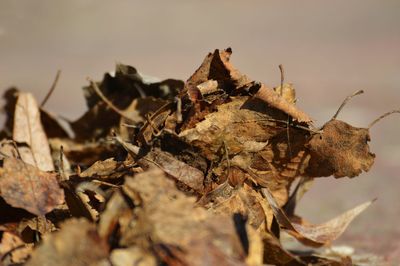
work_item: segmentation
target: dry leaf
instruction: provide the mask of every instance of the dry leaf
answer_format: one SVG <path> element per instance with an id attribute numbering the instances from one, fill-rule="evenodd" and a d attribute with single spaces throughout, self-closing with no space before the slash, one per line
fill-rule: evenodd
<path id="1" fill-rule="evenodd" d="M 266 263 L 274 265 L 304 265 L 298 257 L 292 254 L 288 251 L 284 249 L 278 239 L 276 239 L 272 234 L 264 236 L 264 241 L 265 250 L 264 255 L 264 263 Z"/>
<path id="2" fill-rule="evenodd" d="M 98 228 L 99 234 L 102 238 L 109 239 L 113 232 L 115 232 L 116 228 L 119 227 L 121 232 L 124 233 L 130 228 L 126 228 L 126 224 L 124 224 L 122 220 L 126 217 L 129 217 L 126 219 L 131 220 L 133 213 L 121 192 L 116 191 L 107 203 L 105 210 L 102 213 L 100 217 L 99 224 Z"/>
<path id="3" fill-rule="evenodd" d="M 217 213 L 224 214 L 229 214 L 233 215 L 238 212 L 246 218 L 249 225 L 253 226 L 254 229 L 258 229 L 267 219 L 266 214 L 269 210 L 264 210 L 264 207 L 257 197 L 257 193 L 252 188 L 245 184 L 244 186 L 237 189 L 233 190 L 228 198 L 221 197 L 217 197 L 209 208 Z M 269 213 L 271 216 L 272 214 L 270 211 Z M 271 219 L 273 217 L 267 217 Z"/>
<path id="4" fill-rule="evenodd" d="M 310 117 L 305 113 L 297 108 L 293 103 L 287 101 L 287 100 L 272 89 L 269 88 L 262 84 L 255 96 L 256 97 L 266 102 L 267 103 L 271 106 L 279 110 L 283 111 L 299 122 L 302 122 L 311 123 L 312 121 L 311 117 Z"/>
<path id="5" fill-rule="evenodd" d="M 195 199 L 188 197 L 176 189 L 173 181 L 166 178 L 161 170 L 157 169 L 153 169 L 126 180 L 124 187 L 137 192 L 142 203 L 144 213 L 141 214 L 143 226 L 147 225 L 148 230 L 142 231 L 141 226 L 132 229 L 137 231 L 137 236 L 151 234 L 153 242 L 179 248 L 180 252 L 174 255 L 179 257 L 183 264 L 198 265 L 205 265 L 216 264 L 220 265 L 233 264 L 238 264 L 246 258 L 240 240 L 236 234 L 235 227 L 233 220 L 228 217 L 215 215 L 211 216 L 205 209 L 194 207 Z"/>
<path id="6" fill-rule="evenodd" d="M 60 231 L 56 232 L 44 239 L 42 244 L 35 249 L 31 258 L 26 265 L 31 266 L 57 265 L 64 266 L 62 265 L 69 266 L 71 265 L 78 266 L 94 265 L 103 259 L 108 258 L 108 245 L 98 234 L 96 230 L 96 226 L 83 218 L 78 219 L 71 219 L 63 224 L 62 223 Z"/>
<path id="7" fill-rule="evenodd" d="M 26 157 L 25 153 L 21 153 L 22 158 L 25 162 L 36 166 L 43 171 L 53 171 L 54 167 L 46 134 L 41 123 L 40 112 L 35 99 L 31 93 L 19 92 L 15 108 L 13 132 L 13 140 L 19 143 L 25 143 L 29 145 L 32 157 Z"/>
<path id="8" fill-rule="evenodd" d="M 69 135 L 66 129 L 64 129 L 64 128 L 59 121 L 59 118 L 55 115 L 47 111 L 40 108 L 40 116 L 43 127 L 48 138 L 69 138 Z"/>
<path id="9" fill-rule="evenodd" d="M 151 163 L 163 170 L 164 172 L 198 192 L 203 192 L 204 187 L 203 184 L 204 180 L 204 176 L 203 172 L 175 158 L 170 154 L 167 153 L 160 150 L 155 149 L 147 154 L 142 160 L 147 163 Z"/>
<path id="10" fill-rule="evenodd" d="M 58 205 L 63 203 L 64 199 L 64 195 L 63 191 L 59 186 L 57 181 L 56 174 L 44 172 L 35 167 L 15 158 L 4 158 L 4 171 L 0 178 L 0 193 L 6 202 L 14 207 L 22 208 L 36 215 L 41 216 L 53 210 Z"/>
<path id="11" fill-rule="evenodd" d="M 110 260 L 112 264 L 112 265 L 117 266 L 136 265 L 134 266 L 156 266 L 157 264 L 156 258 L 150 254 L 144 251 L 140 248 L 136 246 L 134 246 L 129 248 L 123 249 L 117 249 L 113 250 L 110 256 Z"/>
<path id="12" fill-rule="evenodd" d="M 1 262 L 5 265 L 13 265 L 23 263 L 28 259 L 33 249 L 33 245 L 29 244 L 25 244 L 18 236 L 13 234 L 9 232 L 4 232 L 2 235 L 0 245 L 0 254 Z"/>
<path id="13" fill-rule="evenodd" d="M 109 158 L 109 159 L 102 161 L 98 161 L 94 163 L 94 164 L 84 171 L 78 176 L 82 177 L 90 177 L 95 175 L 98 176 L 108 176 L 114 173 L 115 172 L 118 165 L 114 158 Z"/>
<path id="14" fill-rule="evenodd" d="M 351 177 L 357 176 L 363 171 L 368 171 L 371 167 L 374 161 L 375 155 L 370 153 L 368 143 L 370 140 L 369 129 L 363 128 L 356 128 L 344 122 L 335 119 L 328 122 L 323 126 L 321 134 L 317 134 L 313 136 L 307 145 L 311 155 L 310 163 L 306 171 L 307 175 L 313 177 L 328 176 L 333 175 L 336 177 L 342 177 L 346 176 Z"/>
<path id="15" fill-rule="evenodd" d="M 40 233 L 42 238 L 45 234 L 47 234 L 51 232 L 56 231 L 56 228 L 54 224 L 44 216 L 40 217 L 36 217 L 29 219 L 22 219 L 21 223 L 20 221 L 16 230 L 25 242 L 30 243 L 32 243 L 36 241 L 37 237 L 37 233 Z"/>
<path id="16" fill-rule="evenodd" d="M 339 237 L 345 230 L 352 220 L 372 204 L 373 201 L 366 202 L 325 223 L 317 225 L 309 224 L 302 220 L 294 219 L 291 220 L 279 206 L 268 188 L 263 188 L 262 190 L 264 195 L 267 199 L 281 228 L 282 228 L 301 242 L 306 245 L 318 247 L 328 244 Z"/>
<path id="17" fill-rule="evenodd" d="M 160 80 L 143 76 L 134 67 L 117 63 L 115 74 L 106 73 L 102 81 L 98 86 L 104 97 L 120 112 L 118 113 L 110 108 L 110 104 L 106 104 L 91 85 L 83 88 L 88 108 L 90 108 L 83 116 L 76 121 L 72 122 L 71 126 L 75 134 L 77 139 L 81 140 L 85 139 L 106 137 L 112 128 L 118 128 L 122 112 L 127 117 L 131 117 L 133 121 L 129 123 L 139 121 L 145 113 L 149 106 L 152 106 L 151 110 L 156 109 L 160 102 L 164 102 L 167 100 L 172 100 L 183 87 L 183 82 L 175 79 Z M 151 98 L 151 100 L 140 100 L 137 104 L 132 101 L 138 98 Z M 153 100 L 155 103 L 147 104 Z M 132 109 L 137 106 L 137 110 Z"/>
<path id="18" fill-rule="evenodd" d="M 281 86 L 274 88 L 274 90 L 276 93 L 280 95 L 289 103 L 295 104 L 296 100 L 296 93 L 292 83 L 284 83 L 282 87 Z"/>

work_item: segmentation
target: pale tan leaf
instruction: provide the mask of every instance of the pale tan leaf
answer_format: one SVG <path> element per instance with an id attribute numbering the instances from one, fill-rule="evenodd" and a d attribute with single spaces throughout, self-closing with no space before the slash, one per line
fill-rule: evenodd
<path id="1" fill-rule="evenodd" d="M 262 100 L 267 103 L 273 107 L 285 112 L 286 113 L 291 116 L 294 120 L 301 122 L 311 123 L 312 121 L 311 117 L 302 111 L 292 103 L 287 101 L 284 97 L 282 97 L 276 92 L 273 89 L 266 87 L 263 83 L 255 96 L 256 97 Z"/>
<path id="2" fill-rule="evenodd" d="M 15 109 L 13 132 L 13 140 L 20 143 L 24 143 L 28 144 L 31 150 L 33 158 L 33 165 L 36 165 L 40 169 L 44 171 L 53 171 L 54 167 L 50 151 L 48 140 L 41 123 L 39 109 L 33 95 L 30 93 L 19 92 L 18 98 Z M 32 164 L 32 158 L 25 157 L 25 153 L 21 153 L 25 162 Z"/>
<path id="3" fill-rule="evenodd" d="M 328 244 L 339 237 L 345 230 L 353 219 L 371 205 L 373 201 L 366 202 L 352 209 L 329 221 L 318 225 L 314 225 L 298 219 L 290 219 L 279 206 L 268 188 L 262 188 L 262 192 L 267 199 L 281 228 L 282 228 L 302 243 L 309 246 L 318 247 Z"/>

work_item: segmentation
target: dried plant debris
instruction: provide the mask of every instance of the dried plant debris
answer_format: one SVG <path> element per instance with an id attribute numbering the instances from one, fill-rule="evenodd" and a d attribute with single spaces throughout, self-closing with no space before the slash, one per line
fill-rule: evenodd
<path id="1" fill-rule="evenodd" d="M 35 167 L 15 158 L 5 158 L 3 161 L 3 166 L 0 178 L 0 195 L 7 203 L 14 207 L 25 209 L 31 213 L 39 216 L 44 215 L 52 210 L 59 205 L 63 203 L 64 199 L 64 194 L 57 181 L 56 174 L 42 171 Z"/>
<path id="2" fill-rule="evenodd" d="M 92 81 L 83 89 L 88 109 L 77 121 L 69 121 L 38 106 L 32 94 L 12 89 L 7 90 L 4 95 L 7 118 L 0 137 L 0 264 L 5 265 L 168 265 L 351 265 L 363 262 L 353 253 L 337 253 L 333 247 L 323 252 L 319 249 L 307 253 L 286 248 L 281 242 L 281 233 L 286 232 L 303 245 L 311 247 L 327 246 L 342 234 L 352 220 L 369 206 L 371 200 L 325 223 L 314 226 L 295 214 L 295 207 L 317 177 L 354 177 L 371 168 L 375 155 L 369 151 L 369 128 L 392 111 L 376 119 L 366 128 L 357 128 L 337 119 L 339 112 L 350 98 L 361 93 L 357 92 L 347 97 L 334 116 L 321 128 L 314 127 L 311 117 L 297 107 L 295 90 L 292 84 L 284 82 L 283 67 L 280 85 L 272 89 L 240 73 L 230 62 L 231 48 L 209 53 L 201 65 L 186 82 L 173 79 L 161 81 L 141 74 L 131 66 L 118 64 L 114 74 L 106 74 L 101 82 Z M 370 256 L 369 266 L 380 260 L 376 257 Z M 55 81 L 44 102 L 56 87 Z"/>

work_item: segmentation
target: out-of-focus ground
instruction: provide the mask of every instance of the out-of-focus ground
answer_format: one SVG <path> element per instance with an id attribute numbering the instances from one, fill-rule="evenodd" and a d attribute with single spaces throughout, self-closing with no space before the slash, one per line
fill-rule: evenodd
<path id="1" fill-rule="evenodd" d="M 357 126 L 365 127 L 376 117 L 389 110 L 400 107 L 400 0 L 375 1 L 366 0 L 344 1 L 178 1 L 126 1 L 82 0 L 58 1 L 1 0 L 0 5 L 0 92 L 13 85 L 33 92 L 39 100 L 43 99 L 58 69 L 62 69 L 62 76 L 56 90 L 47 104 L 47 109 L 73 119 L 77 118 L 85 109 L 81 87 L 87 83 L 86 77 L 101 79 L 103 72 L 113 70 L 115 62 L 131 64 L 141 72 L 162 78 L 174 78 L 187 79 L 199 65 L 206 53 L 216 48 L 232 47 L 234 52 L 232 59 L 236 67 L 253 78 L 272 86 L 279 84 L 279 64 L 285 65 L 286 81 L 293 82 L 297 90 L 298 105 L 317 120 L 319 126 L 331 117 L 345 96 L 358 89 L 364 89 L 367 93 L 354 99 L 344 108 L 339 118 Z M 347 243 L 361 251 L 380 253 L 395 265 L 400 256 L 400 195 L 400 116 L 394 115 L 371 128 L 371 149 L 377 156 L 374 167 L 369 172 L 353 179 L 320 178 L 303 200 L 298 212 L 313 222 L 322 222 L 360 203 L 376 197 L 378 201 L 368 210 L 354 221 L 346 232 L 335 244 Z"/>

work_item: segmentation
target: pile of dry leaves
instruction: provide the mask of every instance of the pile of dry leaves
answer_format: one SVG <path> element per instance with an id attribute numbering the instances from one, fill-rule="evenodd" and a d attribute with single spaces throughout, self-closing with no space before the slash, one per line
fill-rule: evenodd
<path id="1" fill-rule="evenodd" d="M 106 73 L 102 82 L 91 82 L 84 90 L 88 110 L 80 119 L 72 122 L 48 112 L 43 108 L 44 101 L 39 107 L 32 94 L 11 89 L 5 93 L 7 120 L 1 133 L 0 160 L 0 265 L 148 265 L 309 265 L 352 265 L 352 258 L 347 256 L 332 257 L 314 252 L 299 252 L 285 249 L 280 242 L 280 236 L 284 231 L 306 246 L 317 247 L 328 245 L 342 233 L 353 219 L 372 203 L 367 202 L 323 224 L 313 225 L 295 215 L 296 204 L 309 187 L 314 177 L 353 177 L 371 168 L 375 156 L 368 150 L 369 128 L 356 128 L 335 118 L 337 114 L 321 128 L 315 128 L 310 117 L 296 107 L 295 92 L 291 84 L 283 83 L 273 89 L 251 79 L 234 68 L 229 61 L 231 49 L 209 53 L 201 65 L 186 82 L 170 79 L 158 82 L 140 75 L 134 67 L 118 64 L 114 75 Z"/>

